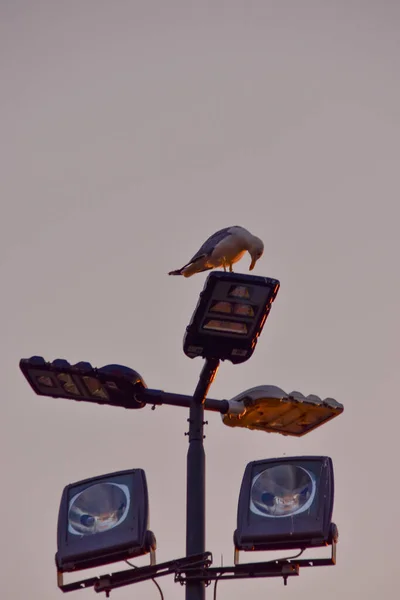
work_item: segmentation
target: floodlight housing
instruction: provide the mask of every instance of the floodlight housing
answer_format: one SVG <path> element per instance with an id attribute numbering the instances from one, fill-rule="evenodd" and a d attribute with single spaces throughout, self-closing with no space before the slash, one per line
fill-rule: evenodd
<path id="1" fill-rule="evenodd" d="M 246 466 L 240 492 L 237 517 L 237 528 L 234 534 L 234 541 L 236 550 L 252 551 L 269 550 L 301 549 L 324 546 L 336 541 L 337 533 L 336 527 L 331 521 L 334 497 L 334 480 L 332 459 L 324 456 L 305 456 L 301 457 L 288 457 L 255 461 Z"/>
<path id="2" fill-rule="evenodd" d="M 343 405 L 332 398 L 322 399 L 315 395 L 305 396 L 299 392 L 294 391 L 288 394 L 278 387 L 273 385 L 262 385 L 247 390 L 239 394 L 229 401 L 229 408 L 227 412 L 221 415 L 224 424 L 233 427 L 244 427 L 251 429 L 299 437 L 306 434 L 342 413 L 344 409 Z"/>
<path id="3" fill-rule="evenodd" d="M 58 550 L 55 557 L 57 568 L 60 573 L 74 571 L 107 564 L 145 554 L 155 549 L 156 544 L 154 534 L 148 530 L 148 494 L 145 473 L 142 469 L 132 469 L 99 476 L 76 482 L 65 487 L 61 499 L 58 521 Z"/>
<path id="4" fill-rule="evenodd" d="M 213 271 L 208 277 L 185 335 L 183 345 L 185 354 L 191 358 L 198 356 L 210 359 L 229 360 L 233 363 L 240 363 L 249 359 L 253 353 L 258 339 L 279 289 L 280 284 L 278 280 L 265 277 Z"/>
<path id="5" fill-rule="evenodd" d="M 74 365 L 63 359 L 57 359 L 51 362 L 46 362 L 44 358 L 39 356 L 34 356 L 28 359 L 21 359 L 20 368 L 31 387 L 38 395 L 92 402 L 100 404 L 106 404 L 128 408 L 141 408 L 145 406 L 145 402 L 138 400 L 137 393 L 147 387 L 142 377 L 134 370 L 121 365 L 107 365 L 101 368 L 94 368 L 89 362 L 80 362 Z"/>

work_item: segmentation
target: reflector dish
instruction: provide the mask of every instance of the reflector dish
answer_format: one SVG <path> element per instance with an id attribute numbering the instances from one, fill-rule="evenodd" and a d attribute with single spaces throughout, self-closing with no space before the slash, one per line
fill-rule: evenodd
<path id="1" fill-rule="evenodd" d="M 70 502 L 68 516 L 68 529 L 69 533 L 80 536 L 101 533 L 112 529 L 124 521 L 127 515 L 130 504 L 130 492 L 126 485 L 108 482 L 93 485 L 87 488 L 73 497 Z"/>
<path id="2" fill-rule="evenodd" d="M 251 485 L 250 502 L 250 510 L 255 514 L 265 517 L 270 517 L 277 518 L 291 516 L 307 511 L 310 507 L 315 497 L 316 489 L 315 476 L 309 471 L 301 466 L 288 464 L 283 464 L 277 466 L 269 467 L 254 477 Z"/>

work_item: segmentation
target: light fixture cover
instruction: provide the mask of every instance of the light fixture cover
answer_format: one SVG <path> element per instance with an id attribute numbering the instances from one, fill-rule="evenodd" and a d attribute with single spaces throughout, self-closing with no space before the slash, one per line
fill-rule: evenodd
<path id="1" fill-rule="evenodd" d="M 147 553 L 156 544 L 153 534 L 147 530 L 148 522 L 148 494 L 145 473 L 142 469 L 133 469 L 108 474 L 80 481 L 66 486 L 61 499 L 58 522 L 58 550 L 56 556 L 57 567 L 60 572 L 71 571 L 102 565 Z"/>
<path id="2" fill-rule="evenodd" d="M 82 362 L 72 365 L 65 359 L 57 359 L 51 362 L 46 362 L 44 358 L 39 356 L 34 356 L 28 359 L 21 359 L 20 368 L 31 387 L 38 395 L 92 402 L 128 408 L 143 408 L 146 404 L 137 399 L 137 393 L 147 387 L 142 377 L 134 370 L 124 366 L 112 364 L 99 368 L 94 368 L 89 362 Z"/>
<path id="3" fill-rule="evenodd" d="M 280 284 L 278 280 L 264 277 L 213 271 L 208 277 L 196 308 L 186 332 L 183 345 L 185 354 L 191 358 L 198 356 L 223 360 L 229 360 L 233 363 L 240 363 L 249 359 L 253 353 L 258 339 L 279 289 Z"/>
<path id="4" fill-rule="evenodd" d="M 288 394 L 278 387 L 273 385 L 262 385 L 247 390 L 232 398 L 229 402 L 229 409 L 227 413 L 221 415 L 224 424 L 231 427 L 244 427 L 250 429 L 299 437 L 306 434 L 341 414 L 344 409 L 343 405 L 332 398 L 322 399 L 315 395 L 305 396 L 296 390 Z"/>
<path id="5" fill-rule="evenodd" d="M 251 462 L 247 465 L 242 482 L 238 506 L 237 527 L 234 536 L 235 547 L 239 550 L 275 550 L 323 546 L 331 543 L 331 521 L 333 508 L 334 490 L 333 463 L 329 457 L 321 456 L 304 456 L 300 457 L 270 459 Z"/>

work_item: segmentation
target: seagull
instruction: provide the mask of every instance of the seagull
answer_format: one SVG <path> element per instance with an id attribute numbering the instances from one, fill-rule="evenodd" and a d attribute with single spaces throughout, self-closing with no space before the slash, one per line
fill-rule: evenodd
<path id="1" fill-rule="evenodd" d="M 249 268 L 250 272 L 254 267 L 258 259 L 262 256 L 264 249 L 264 245 L 261 239 L 253 235 L 247 230 L 240 226 L 232 226 L 220 230 L 209 237 L 190 261 L 181 268 L 167 273 L 170 275 L 182 275 L 186 278 L 198 273 L 220 267 L 223 267 L 225 272 L 229 266 L 229 272 L 233 272 L 232 265 L 241 259 L 247 250 L 252 258 Z"/>

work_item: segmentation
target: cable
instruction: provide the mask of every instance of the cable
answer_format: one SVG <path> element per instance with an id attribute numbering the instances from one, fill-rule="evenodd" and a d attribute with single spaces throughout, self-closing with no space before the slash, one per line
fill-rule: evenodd
<path id="1" fill-rule="evenodd" d="M 304 553 L 304 549 L 302 549 L 295 555 L 287 557 L 283 557 L 282 559 L 274 559 L 270 561 L 266 561 L 272 563 L 281 561 L 282 560 L 292 560 L 299 557 L 300 556 Z M 216 600 L 217 596 L 217 584 L 220 578 L 222 577 L 223 573 L 220 573 L 215 580 L 213 594 L 213 600 Z"/>
<path id="2" fill-rule="evenodd" d="M 151 578 L 151 579 L 158 589 L 158 590 L 160 594 L 161 600 L 164 600 L 164 596 L 161 588 L 157 581 L 156 582 L 155 578 Z M 126 563 L 130 566 L 135 569 L 140 568 L 136 565 L 135 565 L 128 560 L 125 560 Z"/>
<path id="3" fill-rule="evenodd" d="M 277 559 L 273 559 L 265 562 L 270 563 L 278 563 L 284 561 L 289 561 L 299 557 L 300 556 L 304 553 L 305 549 L 301 549 L 297 554 L 292 556 L 284 557 Z"/>
<path id="4" fill-rule="evenodd" d="M 291 560 L 300 556 L 304 553 L 305 549 L 303 549 L 299 551 L 299 553 L 293 556 L 285 557 L 281 557 L 283 558 L 278 560 Z"/>
<path id="5" fill-rule="evenodd" d="M 213 594 L 213 600 L 216 600 L 217 596 L 216 591 L 217 593 L 217 584 L 222 575 L 222 572 L 220 575 L 219 574 L 215 580 Z"/>

